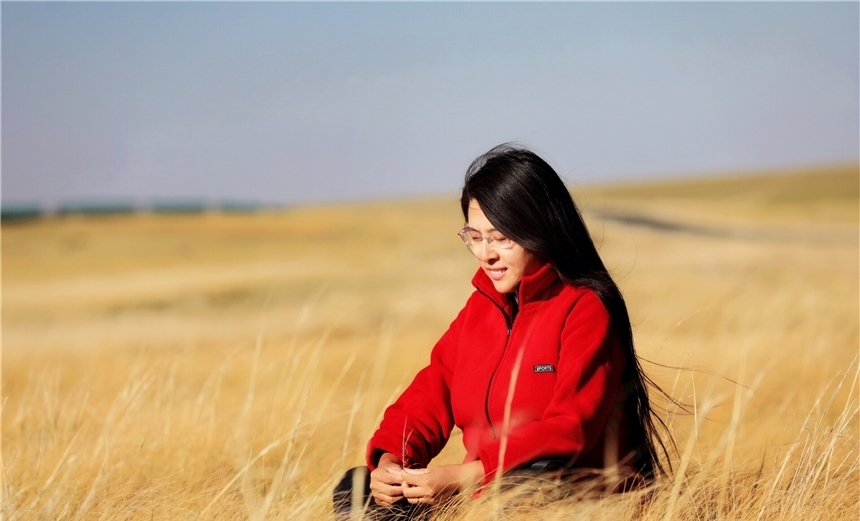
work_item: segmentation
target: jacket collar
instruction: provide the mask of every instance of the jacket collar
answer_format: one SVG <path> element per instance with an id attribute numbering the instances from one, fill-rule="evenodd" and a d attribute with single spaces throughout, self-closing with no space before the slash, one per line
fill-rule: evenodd
<path id="1" fill-rule="evenodd" d="M 539 268 L 536 272 L 521 279 L 517 289 L 520 309 L 531 302 L 545 299 L 552 294 L 551 290 L 557 283 L 561 283 L 556 271 L 550 264 L 546 263 Z M 491 280 L 483 270 L 479 268 L 473 278 L 472 283 L 476 289 L 491 299 L 501 308 L 510 314 L 511 306 L 506 294 L 499 293 L 493 285 Z"/>

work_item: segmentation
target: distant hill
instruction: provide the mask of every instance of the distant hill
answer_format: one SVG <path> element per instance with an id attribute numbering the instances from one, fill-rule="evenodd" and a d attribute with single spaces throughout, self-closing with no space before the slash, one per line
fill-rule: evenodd
<path id="1" fill-rule="evenodd" d="M 594 196 L 616 199 L 644 200 L 649 199 L 676 199 L 717 200 L 731 198 L 751 199 L 771 204 L 808 202 L 814 200 L 860 200 L 860 164 L 813 168 L 788 169 L 714 175 L 698 177 L 635 181 L 593 187 L 589 192 Z M 279 208 L 278 206 L 250 201 L 225 201 L 215 202 L 191 199 L 157 200 L 142 205 L 127 201 L 75 201 L 62 203 L 57 209 L 46 209 L 35 203 L 1 205 L 0 210 L 0 221 L 7 223 L 29 220 L 50 215 L 78 215 L 101 216 L 146 212 L 170 214 L 190 214 L 206 212 L 245 213 Z"/>
<path id="2" fill-rule="evenodd" d="M 139 213 L 182 214 L 192 214 L 210 211 L 233 213 L 253 212 L 264 209 L 271 209 L 273 205 L 264 205 L 256 202 L 230 201 L 211 203 L 204 200 L 158 200 L 147 204 L 138 204 L 127 201 L 82 201 L 64 202 L 56 208 L 47 209 L 36 203 L 1 205 L 0 210 L 0 221 L 7 223 L 25 221 L 45 216 L 65 216 L 69 215 L 108 216 Z"/>
<path id="3" fill-rule="evenodd" d="M 773 170 L 710 176 L 698 178 L 685 178 L 653 181 L 639 181 L 594 188 L 595 193 L 606 197 L 639 198 L 670 198 L 717 199 L 753 196 L 764 198 L 769 202 L 800 202 L 816 199 L 860 199 L 860 164 L 814 168 Z"/>

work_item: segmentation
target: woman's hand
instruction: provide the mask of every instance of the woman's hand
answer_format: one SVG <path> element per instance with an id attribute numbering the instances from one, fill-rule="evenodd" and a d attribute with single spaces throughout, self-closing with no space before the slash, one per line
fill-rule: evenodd
<path id="1" fill-rule="evenodd" d="M 482 480 L 484 475 L 482 462 L 478 461 L 465 464 L 449 465 L 431 468 L 417 469 L 402 469 L 402 479 L 401 492 L 410 504 L 428 504 L 433 505 L 443 501 L 459 490 L 465 489 L 477 484 Z"/>
<path id="2" fill-rule="evenodd" d="M 382 456 L 376 469 L 371 472 L 370 477 L 370 489 L 376 503 L 380 505 L 390 506 L 403 498 L 401 483 L 402 483 L 402 470 L 400 462 L 390 453 L 385 453 Z"/>

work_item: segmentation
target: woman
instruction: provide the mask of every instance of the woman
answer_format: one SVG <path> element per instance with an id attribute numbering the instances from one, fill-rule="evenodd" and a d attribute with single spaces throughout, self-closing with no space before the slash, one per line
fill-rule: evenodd
<path id="1" fill-rule="evenodd" d="M 561 179 L 544 160 L 528 150 L 504 143 L 476 159 L 468 168 L 460 202 L 467 225 L 458 233 L 480 265 L 472 281 L 476 290 L 431 353 L 431 363 L 417 374 L 412 383 L 386 411 L 380 426 L 367 445 L 368 477 L 364 468 L 350 470 L 335 491 L 336 511 L 347 512 L 352 498 L 362 498 L 381 514 L 411 515 L 425 505 L 438 504 L 460 490 L 483 486 L 513 470 L 555 468 L 615 477 L 609 488 L 622 491 L 652 479 L 655 471 L 663 472 L 655 447 L 665 448 L 656 433 L 646 383 L 634 351 L 629 317 L 622 295 L 603 264 L 573 200 Z M 467 454 L 462 464 L 427 468 L 430 461 L 443 448 L 454 426 L 461 428 Z"/>

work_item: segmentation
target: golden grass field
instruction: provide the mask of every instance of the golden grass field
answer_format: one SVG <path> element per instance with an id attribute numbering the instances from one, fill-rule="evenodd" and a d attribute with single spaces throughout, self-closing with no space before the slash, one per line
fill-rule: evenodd
<path id="1" fill-rule="evenodd" d="M 456 194 L 440 198 L 310 207 L 251 214 L 146 215 L 48 218 L 2 226 L 2 517 L 9 520 L 329 519 L 331 489 L 342 471 L 363 461 L 364 445 L 386 406 L 428 360 L 430 349 L 466 300 L 475 263 L 454 233 L 462 226 Z M 858 207 L 858 167 L 632 185 L 572 187 L 603 257 L 627 298 L 644 370 L 676 399 L 688 404 L 688 411 L 654 397 L 677 442 L 673 475 L 657 482 L 646 502 L 640 494 L 552 502 L 515 502 L 491 493 L 439 515 L 441 520 L 490 519 L 681 519 L 856 520 L 860 514 L 858 459 Z M 463 453 L 456 431 L 438 462 L 457 462 Z"/>

